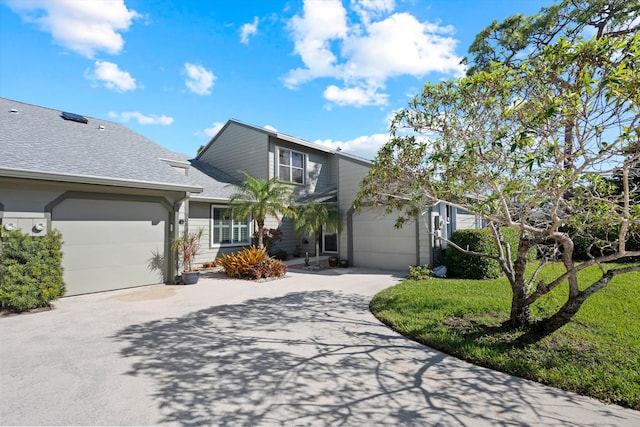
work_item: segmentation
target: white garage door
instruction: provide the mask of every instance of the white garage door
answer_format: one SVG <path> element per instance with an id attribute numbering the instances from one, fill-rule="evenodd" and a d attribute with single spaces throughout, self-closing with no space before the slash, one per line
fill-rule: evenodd
<path id="1" fill-rule="evenodd" d="M 63 240 L 63 259 L 64 277 L 67 288 L 67 295 L 75 295 L 159 283 L 163 281 L 165 239 L 168 211 L 161 203 L 105 200 L 66 199 L 52 209 L 52 227 L 61 231 Z"/>
<path id="2" fill-rule="evenodd" d="M 386 214 L 380 210 L 364 209 L 358 213 L 355 213 L 352 218 L 353 236 L 353 266 L 408 271 L 408 265 L 416 265 L 416 231 L 414 223 L 406 223 L 400 230 L 394 227 L 397 216 L 396 214 Z"/>

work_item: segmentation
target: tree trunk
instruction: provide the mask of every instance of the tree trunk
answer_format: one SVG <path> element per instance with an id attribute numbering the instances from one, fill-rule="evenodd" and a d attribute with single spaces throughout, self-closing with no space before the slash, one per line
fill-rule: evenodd
<path id="1" fill-rule="evenodd" d="M 574 296 L 570 295 L 566 303 L 553 315 L 536 323 L 541 336 L 546 336 L 556 331 L 571 321 L 574 316 L 579 310 L 584 302 L 594 293 L 607 286 L 613 276 L 617 273 L 611 270 L 607 272 L 596 282 L 583 291 Z"/>
<path id="2" fill-rule="evenodd" d="M 264 248 L 263 237 L 264 224 L 264 220 L 256 220 L 257 225 L 258 229 L 258 248 L 260 249 Z"/>
<path id="3" fill-rule="evenodd" d="M 320 265 L 320 238 L 321 236 L 319 232 L 316 232 L 315 240 L 316 254 L 316 266 L 319 267 Z"/>
<path id="4" fill-rule="evenodd" d="M 512 286 L 512 299 L 510 317 L 508 323 L 510 326 L 517 327 L 529 325 L 532 320 L 530 305 L 526 301 L 526 293 L 523 285 L 521 283 L 520 285 Z"/>
<path id="5" fill-rule="evenodd" d="M 522 236 L 519 243 L 517 257 L 513 265 L 514 272 L 513 276 L 513 282 L 511 283 L 512 291 L 512 300 L 510 318 L 508 323 L 512 326 L 517 327 L 529 325 L 532 321 L 532 317 L 525 284 L 526 283 L 525 272 L 527 264 L 526 256 L 532 244 L 532 242 L 524 240 Z"/>

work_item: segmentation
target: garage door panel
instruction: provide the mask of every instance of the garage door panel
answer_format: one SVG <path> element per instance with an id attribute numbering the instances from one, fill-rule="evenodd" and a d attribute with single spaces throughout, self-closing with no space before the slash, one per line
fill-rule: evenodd
<path id="1" fill-rule="evenodd" d="M 151 248 L 147 245 L 139 243 L 135 244 L 131 242 L 124 251 L 121 244 L 109 245 L 101 245 L 97 244 L 87 245 L 69 245 L 63 244 L 63 262 L 71 268 L 76 269 L 98 268 L 101 266 L 107 266 L 111 268 L 117 268 L 126 265 L 135 265 L 148 264 L 155 255 L 164 253 L 164 248 L 159 246 Z M 95 261 L 87 260 L 87 254 L 91 254 Z"/>
<path id="2" fill-rule="evenodd" d="M 124 266 L 117 270 L 107 266 L 103 268 L 81 269 L 65 272 L 65 281 L 69 284 L 81 284 L 81 292 L 72 292 L 77 289 L 77 285 L 71 288 L 72 293 L 67 292 L 67 295 L 86 294 L 86 293 L 101 292 L 107 290 L 121 289 L 138 286 L 142 284 L 146 284 L 147 275 L 141 274 L 138 266 Z M 162 276 L 157 273 L 157 279 L 149 284 L 162 282 Z M 105 289 L 105 282 L 109 283 L 109 288 Z"/>
<path id="3" fill-rule="evenodd" d="M 61 231 L 63 238 L 63 264 L 65 281 L 67 285 L 67 295 L 71 295 L 159 283 L 163 281 L 163 271 L 150 268 L 153 258 L 159 256 L 163 257 L 165 252 L 165 241 L 168 213 L 162 204 L 158 203 L 114 200 L 99 200 L 67 199 L 53 209 L 52 216 L 53 227 Z"/>
<path id="4" fill-rule="evenodd" d="M 410 222 L 400 229 L 395 229 L 396 215 L 383 214 L 379 211 L 364 210 L 359 214 L 353 216 L 353 262 L 355 266 L 399 270 L 407 270 L 408 266 L 416 264 L 416 242 L 415 229 Z"/>
<path id="5" fill-rule="evenodd" d="M 115 223 L 91 221 L 55 221 L 57 228 L 67 236 L 65 243 L 74 246 L 87 246 L 97 243 L 95 239 L 100 239 L 99 244 L 106 244 L 110 243 L 117 244 L 124 241 L 153 242 L 157 242 L 159 237 L 164 235 L 164 223 L 154 226 L 151 221 L 147 221 L 127 222 L 119 221 Z"/>

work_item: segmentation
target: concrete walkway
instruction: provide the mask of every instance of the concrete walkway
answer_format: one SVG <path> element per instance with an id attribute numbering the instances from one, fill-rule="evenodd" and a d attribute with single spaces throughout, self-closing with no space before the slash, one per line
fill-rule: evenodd
<path id="1" fill-rule="evenodd" d="M 640 426 L 640 413 L 614 406 L 471 365 L 405 339 L 379 323 L 368 311 L 370 296 L 400 280 L 389 272 L 343 269 L 308 272 L 293 269 L 285 279 L 263 283 L 230 280 L 214 274 L 192 286 L 156 286 L 68 298 L 57 302 L 55 310 L 0 319 L 0 424 L 7 425 L 417 425 L 474 426 L 489 425 Z"/>

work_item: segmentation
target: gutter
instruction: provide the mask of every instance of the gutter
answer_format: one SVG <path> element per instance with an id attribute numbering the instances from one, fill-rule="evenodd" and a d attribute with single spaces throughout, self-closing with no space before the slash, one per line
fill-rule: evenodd
<path id="1" fill-rule="evenodd" d="M 10 168 L 0 168 L 0 176 L 4 177 L 13 178 L 34 179 L 50 181 L 101 185 L 158 190 L 165 190 L 187 192 L 200 193 L 204 190 L 198 186 L 177 184 L 161 183 L 150 181 L 120 179 L 107 177 L 47 172 L 42 172 Z"/>

